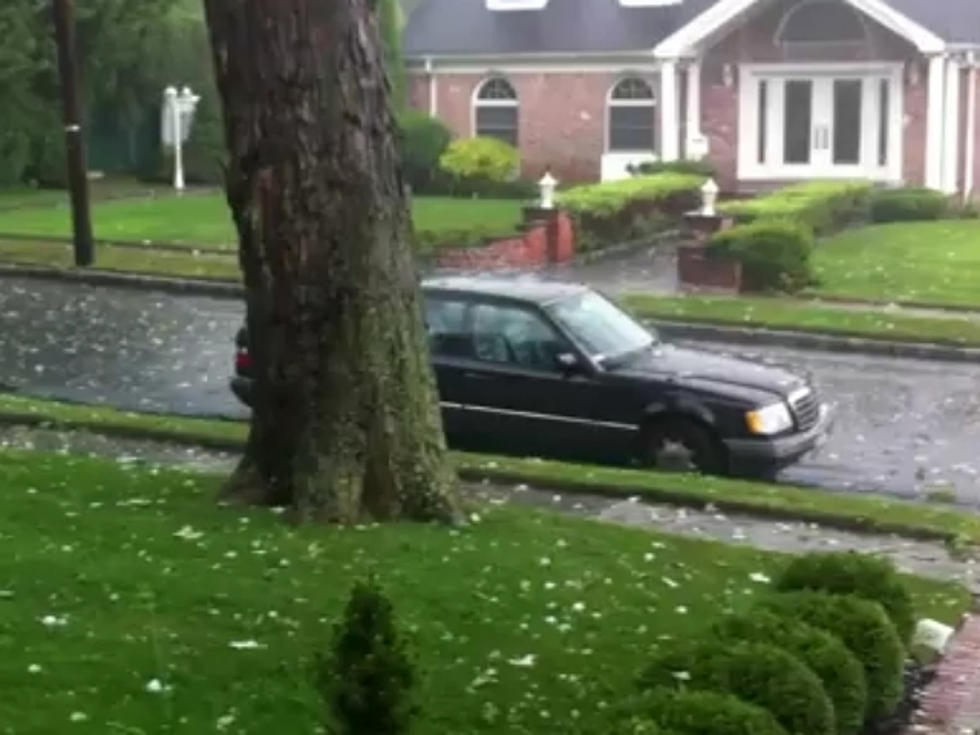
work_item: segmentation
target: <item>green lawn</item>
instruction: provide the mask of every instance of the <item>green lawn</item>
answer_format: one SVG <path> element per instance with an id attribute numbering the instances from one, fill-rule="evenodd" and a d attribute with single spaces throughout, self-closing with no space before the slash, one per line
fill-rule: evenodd
<path id="1" fill-rule="evenodd" d="M 96 237 L 102 239 L 142 242 L 149 241 L 205 246 L 234 248 L 236 240 L 224 195 L 215 192 L 189 194 L 182 197 L 168 195 L 100 202 L 93 207 L 93 224 Z M 517 200 L 463 199 L 443 197 L 417 197 L 412 205 L 416 231 L 425 239 L 456 238 L 455 233 L 467 232 L 470 239 L 477 233 L 487 236 L 511 234 L 521 220 L 521 202 Z M 70 215 L 67 206 L 53 208 L 27 208 L 11 211 L 0 211 L 0 233 L 63 237 L 70 235 Z"/>
<path id="2" fill-rule="evenodd" d="M 876 310 L 854 309 L 830 304 L 787 298 L 704 296 L 664 297 L 640 292 L 624 296 L 624 303 L 638 316 L 646 318 L 698 322 L 736 326 L 753 326 L 847 336 L 960 345 L 980 345 L 980 320 L 952 313 L 947 317 L 933 317 Z"/>
<path id="3" fill-rule="evenodd" d="M 288 526 L 276 513 L 219 508 L 213 501 L 218 479 L 115 462 L 50 455 L 0 452 L 0 483 L 6 496 L 0 524 L 0 667 L 4 732 L 93 733 L 316 732 L 321 707 L 309 683 L 312 654 L 324 649 L 352 583 L 373 571 L 392 599 L 419 663 L 420 735 L 604 733 L 604 706 L 631 692 L 636 672 L 663 638 L 691 636 L 726 610 L 743 610 L 766 589 L 749 575 L 777 573 L 782 561 L 777 555 L 660 535 L 537 512 L 501 507 L 481 509 L 479 521 L 464 530 L 401 524 L 350 529 Z M 953 622 L 969 605 L 965 591 L 953 585 L 911 579 L 918 614 Z"/>
<path id="4" fill-rule="evenodd" d="M 801 518 L 833 526 L 929 536 L 962 545 L 980 546 L 980 516 L 937 505 L 926 505 L 870 495 L 829 493 L 822 490 L 725 478 L 568 464 L 531 458 L 496 457 L 455 452 L 452 459 L 461 475 L 474 480 L 487 478 L 510 484 L 526 483 L 563 492 L 573 488 L 581 492 L 622 497 L 641 496 L 651 500 L 695 506 L 712 505 L 781 518 Z M 225 447 L 243 446 L 248 426 L 241 422 L 125 412 L 103 406 L 66 403 L 0 393 L 0 416 L 9 422 L 40 423 L 65 429 L 86 429 L 106 433 L 172 439 L 180 442 Z"/>
<path id="5" fill-rule="evenodd" d="M 980 307 L 980 220 L 942 220 L 933 222 L 893 223 L 848 230 L 818 245 L 814 259 L 820 285 L 812 291 L 817 295 L 890 301 L 911 301 L 928 303 Z"/>
<path id="6" fill-rule="evenodd" d="M 95 267 L 102 270 L 165 276 L 229 280 L 240 281 L 240 268 L 237 260 L 231 252 L 227 255 L 215 254 L 200 254 L 152 249 L 128 248 L 97 245 Z M 73 267 L 73 252 L 71 246 L 59 243 L 47 243 L 28 241 L 0 241 L 0 262 L 65 269 Z"/>

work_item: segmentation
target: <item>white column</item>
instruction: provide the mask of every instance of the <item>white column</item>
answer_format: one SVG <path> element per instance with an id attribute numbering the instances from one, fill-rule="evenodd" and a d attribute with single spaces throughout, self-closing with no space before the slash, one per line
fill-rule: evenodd
<path id="1" fill-rule="evenodd" d="M 976 146 L 977 71 L 976 60 L 971 54 L 968 77 L 968 99 L 964 175 L 964 201 L 968 201 L 972 196 L 974 185 L 976 156 L 975 151 Z"/>
<path id="2" fill-rule="evenodd" d="M 661 71 L 660 105 L 661 115 L 661 160 L 666 161 L 676 161 L 679 156 L 679 116 L 677 70 L 676 60 L 666 60 L 662 62 Z"/>
<path id="3" fill-rule="evenodd" d="M 945 80 L 944 76 L 945 60 L 939 55 L 930 57 L 929 62 L 927 112 L 925 184 L 928 188 L 938 189 L 942 188 L 944 94 Z"/>
<path id="4" fill-rule="evenodd" d="M 699 61 L 692 61 L 686 69 L 686 91 L 687 95 L 686 124 L 686 134 L 687 140 L 685 148 L 686 157 L 691 159 L 692 140 L 701 136 L 701 66 Z"/>
<path id="5" fill-rule="evenodd" d="M 958 186 L 960 123 L 960 63 L 951 57 L 947 60 L 946 71 L 946 83 L 944 113 L 944 131 L 942 188 L 946 192 L 951 194 L 957 192 Z"/>
<path id="6" fill-rule="evenodd" d="M 429 116 L 435 118 L 438 114 L 438 85 L 434 66 L 431 58 L 425 59 L 425 70 L 428 75 L 428 90 Z"/>

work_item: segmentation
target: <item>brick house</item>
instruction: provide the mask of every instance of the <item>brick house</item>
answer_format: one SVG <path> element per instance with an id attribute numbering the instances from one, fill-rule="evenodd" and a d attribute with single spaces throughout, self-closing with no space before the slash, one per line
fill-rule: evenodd
<path id="1" fill-rule="evenodd" d="M 411 104 L 441 118 L 456 136 L 494 135 L 515 143 L 521 151 L 523 174 L 535 178 L 549 165 L 563 181 L 619 178 L 633 161 L 706 157 L 715 165 L 723 189 L 751 191 L 786 181 L 861 177 L 887 184 L 908 183 L 972 196 L 979 175 L 977 101 L 980 55 L 980 0 L 424 0 L 407 23 L 404 39 Z"/>

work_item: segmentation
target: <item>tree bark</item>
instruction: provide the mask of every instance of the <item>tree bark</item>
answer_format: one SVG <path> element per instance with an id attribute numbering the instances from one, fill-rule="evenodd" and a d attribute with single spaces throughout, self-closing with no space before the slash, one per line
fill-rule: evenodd
<path id="1" fill-rule="evenodd" d="M 247 302 L 247 320 L 256 378 L 252 423 L 244 459 L 226 486 L 225 496 L 247 502 L 292 506 L 299 519 L 350 522 L 366 519 L 452 520 L 457 514 L 456 480 L 449 465 L 421 317 L 419 288 L 410 242 L 411 227 L 373 0 L 205 0 L 229 149 L 227 196 L 238 231 Z"/>

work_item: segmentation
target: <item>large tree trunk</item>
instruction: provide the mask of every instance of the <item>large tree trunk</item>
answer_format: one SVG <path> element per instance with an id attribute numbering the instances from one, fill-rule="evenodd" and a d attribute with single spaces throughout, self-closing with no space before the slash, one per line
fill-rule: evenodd
<path id="1" fill-rule="evenodd" d="M 249 502 L 291 505 L 301 518 L 348 522 L 369 518 L 453 519 L 457 506 L 455 479 L 448 462 L 421 317 L 419 291 L 410 242 L 410 220 L 396 147 L 396 133 L 382 61 L 373 0 L 205 0 L 229 146 L 228 198 L 238 230 L 247 301 L 247 320 L 257 379 L 252 421 L 245 457 L 226 488 L 226 495 Z"/>

